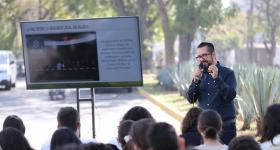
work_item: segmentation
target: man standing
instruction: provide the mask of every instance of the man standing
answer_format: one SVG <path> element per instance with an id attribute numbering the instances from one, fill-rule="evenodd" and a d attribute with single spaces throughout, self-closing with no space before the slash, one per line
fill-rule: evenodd
<path id="1" fill-rule="evenodd" d="M 199 64 L 199 67 L 195 69 L 193 79 L 188 91 L 186 95 L 187 99 L 190 103 L 194 103 L 198 101 L 198 106 L 203 109 L 212 109 L 216 111 L 221 115 L 223 122 L 223 128 L 220 137 L 223 143 L 228 145 L 231 140 L 236 136 L 236 125 L 235 120 L 236 116 L 235 109 L 233 101 L 236 95 L 236 81 L 234 73 L 232 70 L 223 66 L 216 60 L 216 56 L 214 47 L 212 43 L 203 42 L 198 45 L 196 52 L 196 60 Z"/>

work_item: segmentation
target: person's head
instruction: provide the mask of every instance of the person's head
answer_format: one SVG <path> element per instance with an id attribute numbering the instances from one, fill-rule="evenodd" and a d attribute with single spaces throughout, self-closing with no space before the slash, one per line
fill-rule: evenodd
<path id="1" fill-rule="evenodd" d="M 235 138 L 229 143 L 229 145 L 228 150 L 261 150 L 260 145 L 256 142 L 254 138 L 250 136 L 240 136 Z"/>
<path id="2" fill-rule="evenodd" d="M 198 122 L 198 130 L 204 139 L 209 139 L 218 140 L 218 134 L 221 130 L 222 126 L 222 121 L 220 116 L 216 111 L 212 110 L 205 110 L 199 115 Z"/>
<path id="3" fill-rule="evenodd" d="M 179 149 L 178 142 L 178 138 L 175 130 L 172 126 L 167 123 L 161 122 L 162 123 L 157 123 L 155 124 L 149 129 L 148 134 L 148 140 L 153 150 L 177 150 Z"/>
<path id="4" fill-rule="evenodd" d="M 197 62 L 200 63 L 201 63 L 205 66 L 210 66 L 211 64 L 215 64 L 216 62 L 216 58 L 215 49 L 213 44 L 208 42 L 203 42 L 199 44 L 196 50 L 196 57 L 195 57 Z"/>
<path id="5" fill-rule="evenodd" d="M 83 144 L 79 145 L 75 144 L 69 144 L 62 146 L 64 147 L 57 148 L 57 150 L 119 150 L 116 146 L 111 144 L 95 143 L 86 143 L 88 144 Z"/>
<path id="6" fill-rule="evenodd" d="M 82 144 L 76 145 L 78 144 L 67 144 L 61 147 L 59 147 L 55 150 L 86 150 L 84 149 Z"/>
<path id="7" fill-rule="evenodd" d="M 130 120 L 137 121 L 141 119 L 148 118 L 154 119 L 153 118 L 150 112 L 145 108 L 141 106 L 136 106 L 134 107 L 133 107 L 125 113 L 121 121 L 121 122 L 125 120 Z"/>
<path id="8" fill-rule="evenodd" d="M 8 128 L 4 128 L 0 133 L 0 144 L 2 149 L 5 150 L 33 150 L 30 145 L 29 143 L 23 134 L 23 133 L 16 129 L 11 127 L 6 127 Z"/>
<path id="9" fill-rule="evenodd" d="M 50 144 L 51 150 L 55 150 L 56 148 L 61 147 L 67 144 L 81 144 L 81 141 L 80 140 L 76 135 L 73 130 L 70 129 L 66 127 L 60 127 L 62 128 L 58 128 L 53 134 L 51 140 L 51 146 Z"/>
<path id="10" fill-rule="evenodd" d="M 150 119 L 142 119 L 138 121 L 135 122 L 132 126 L 130 132 L 131 139 L 133 143 L 134 147 L 137 150 L 139 149 L 144 150 L 148 150 L 146 149 L 150 148 L 147 138 L 147 133 L 150 127 L 155 124 L 155 121 L 153 119 L 149 118 Z"/>
<path id="11" fill-rule="evenodd" d="M 3 129 L 8 127 L 12 127 L 17 129 L 24 134 L 25 132 L 25 127 L 21 118 L 20 118 L 16 115 L 9 115 L 9 117 L 8 115 L 4 121 L 3 125 Z"/>
<path id="12" fill-rule="evenodd" d="M 202 109 L 197 107 L 194 107 L 190 109 L 186 114 L 183 120 L 182 125 L 182 133 L 184 133 L 190 130 L 191 129 L 195 128 L 195 129 L 197 128 L 197 124 L 198 118 L 200 114 L 203 110 Z"/>
<path id="13" fill-rule="evenodd" d="M 131 143 L 129 143 L 129 132 L 131 128 L 132 124 L 133 126 L 134 121 L 130 120 L 123 120 L 125 121 L 121 122 L 118 128 L 118 140 L 124 150 L 129 149 Z"/>
<path id="14" fill-rule="evenodd" d="M 80 125 L 79 114 L 75 108 L 71 107 L 61 107 L 57 115 L 58 128 L 61 127 L 67 127 L 69 128 L 78 134 L 77 131 L 80 127 Z"/>
<path id="15" fill-rule="evenodd" d="M 271 143 L 273 139 L 276 135 L 280 134 L 280 115 L 276 115 L 279 114 L 280 114 L 280 104 L 274 104 L 268 107 L 264 116 L 262 126 L 262 130 L 260 142 L 271 141 Z"/>
<path id="16" fill-rule="evenodd" d="M 84 150 L 117 150 L 119 149 L 115 146 L 111 144 L 96 143 L 89 143 L 87 144 L 83 144 L 83 146 Z"/>

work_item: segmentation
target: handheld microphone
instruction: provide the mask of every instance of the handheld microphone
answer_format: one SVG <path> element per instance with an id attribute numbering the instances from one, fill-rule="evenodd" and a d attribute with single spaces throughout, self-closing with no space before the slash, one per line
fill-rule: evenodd
<path id="1" fill-rule="evenodd" d="M 200 70 L 204 70 L 204 66 L 203 63 L 200 63 L 198 67 L 199 67 Z"/>
<path id="2" fill-rule="evenodd" d="M 200 63 L 198 66 L 201 71 L 204 71 L 204 67 L 203 63 Z M 195 76 L 194 78 L 194 82 L 197 83 L 199 82 L 200 78 L 199 76 Z"/>
<path id="3" fill-rule="evenodd" d="M 203 73 L 207 73 L 208 71 L 208 67 L 210 66 L 205 65 L 202 63 L 199 64 L 199 68 Z"/>

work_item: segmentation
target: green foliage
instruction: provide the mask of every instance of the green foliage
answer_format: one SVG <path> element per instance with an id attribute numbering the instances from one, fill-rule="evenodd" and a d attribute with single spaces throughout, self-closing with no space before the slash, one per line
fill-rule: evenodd
<path id="1" fill-rule="evenodd" d="M 223 24 L 216 25 L 211 29 L 209 31 L 206 35 L 206 40 L 209 41 L 213 42 L 217 50 L 220 50 L 243 49 L 246 43 L 246 28 L 243 28 L 247 26 L 246 21 L 246 14 L 242 13 L 237 13 L 236 16 L 229 19 L 224 20 Z"/>
<path id="2" fill-rule="evenodd" d="M 189 85 L 190 84 L 193 77 L 194 64 L 192 62 L 186 61 L 181 63 L 176 66 L 176 71 L 170 73 L 170 75 L 172 79 L 180 93 L 181 97 L 188 89 Z"/>
<path id="3" fill-rule="evenodd" d="M 236 17 L 236 15 L 240 12 L 240 8 L 239 7 L 236 3 L 232 2 L 231 1 L 231 5 L 223 10 L 223 15 L 221 16 L 223 16 L 222 20 L 227 20 L 233 18 L 231 17 Z"/>
<path id="4" fill-rule="evenodd" d="M 215 24 L 220 17 L 221 17 L 222 11 L 222 5 L 221 0 L 176 0 L 175 2 L 176 10 L 177 10 L 176 14 L 175 27 L 179 34 L 180 33 L 186 33 L 184 34 L 190 33 L 194 33 L 196 32 L 198 28 L 208 28 Z"/>
<path id="5" fill-rule="evenodd" d="M 0 12 L 1 16 L 0 21 L 0 29 L 1 27 L 0 34 L 0 49 L 4 49 L 9 50 L 13 49 L 13 45 L 15 38 L 17 34 L 17 27 L 16 25 L 19 20 L 21 17 L 22 9 L 20 9 L 20 6 L 16 0 L 1 0 L 0 3 Z"/>
<path id="6" fill-rule="evenodd" d="M 104 17 L 108 17 L 116 15 L 116 14 L 113 10 L 111 4 L 109 0 L 94 0 L 96 1 L 88 0 L 83 0 L 83 2 L 82 2 L 79 0 L 68 0 L 66 5 L 65 6 L 68 12 L 72 14 L 72 16 L 75 16 L 81 18 L 85 18 Z"/>
<path id="7" fill-rule="evenodd" d="M 160 85 L 166 89 L 169 90 L 167 89 L 171 90 L 175 89 L 174 83 L 170 74 L 170 73 L 174 72 L 176 68 L 175 69 L 175 65 L 168 65 L 170 66 L 166 66 L 158 71 L 157 76 L 158 77 L 156 77 L 159 82 L 159 86 Z"/>
<path id="8" fill-rule="evenodd" d="M 235 100 L 236 107 L 242 118 L 245 125 L 250 125 L 252 118 L 257 118 L 262 119 L 266 110 L 269 105 L 280 102 L 280 70 L 276 68 L 262 68 L 251 64 L 246 65 L 238 65 L 234 66 L 234 71 L 236 76 L 237 82 L 237 95 Z M 176 65 L 171 65 L 164 68 L 160 70 L 157 78 L 161 84 L 168 89 L 172 89 L 176 88 L 180 93 L 182 95 L 187 91 L 192 79 L 194 67 L 195 65 L 190 62 L 186 62 Z"/>
<path id="9" fill-rule="evenodd" d="M 186 61 L 185 62 L 177 64 L 178 65 L 170 65 L 161 69 L 158 74 L 157 78 L 159 81 L 160 85 L 163 85 L 165 88 L 170 89 L 170 88 L 174 89 L 175 86 L 176 88 L 176 89 L 180 91 L 180 95 L 183 95 L 188 89 L 190 81 L 191 83 L 193 71 L 194 67 L 193 68 L 194 64 L 192 62 Z"/>
<path id="10" fill-rule="evenodd" d="M 235 69 L 236 76 L 238 80 L 238 94 L 241 100 L 242 99 L 244 104 L 239 104 L 240 111 L 244 120 L 249 119 L 248 117 L 253 117 L 261 119 L 263 118 L 267 107 L 272 104 L 279 102 L 280 90 L 280 70 L 276 68 L 261 68 L 254 65 L 248 65 L 246 66 L 236 66 Z"/>

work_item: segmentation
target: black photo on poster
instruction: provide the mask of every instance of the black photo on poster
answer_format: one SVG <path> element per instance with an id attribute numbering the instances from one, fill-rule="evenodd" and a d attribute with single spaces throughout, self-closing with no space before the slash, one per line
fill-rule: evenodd
<path id="1" fill-rule="evenodd" d="M 26 35 L 27 45 L 27 53 L 29 61 L 30 82 L 52 82 L 75 81 L 98 81 L 99 79 L 98 60 L 97 49 L 96 32 L 88 32 L 84 33 L 78 32 L 80 33 L 64 33 L 54 34 Z"/>

